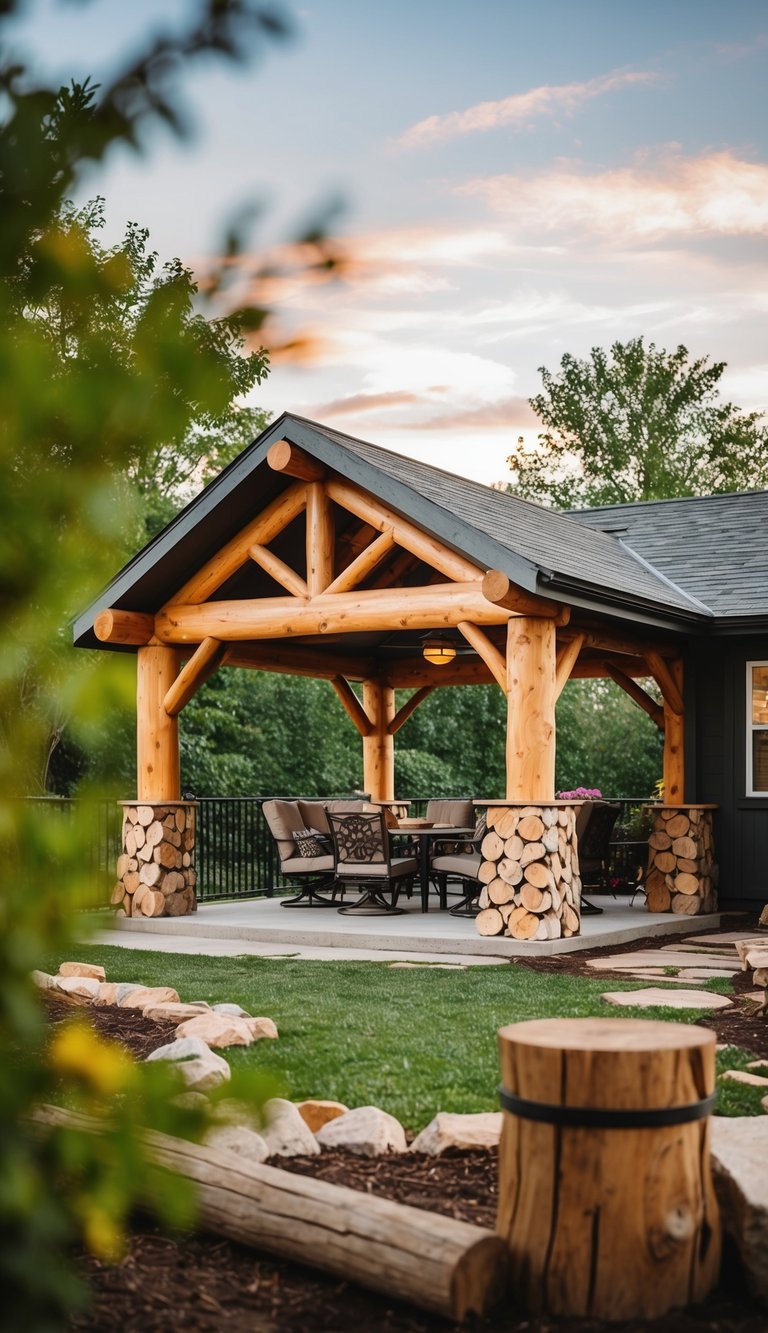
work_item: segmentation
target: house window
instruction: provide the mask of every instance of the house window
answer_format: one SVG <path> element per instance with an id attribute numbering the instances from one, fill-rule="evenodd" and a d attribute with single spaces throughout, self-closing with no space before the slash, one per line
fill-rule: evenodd
<path id="1" fill-rule="evenodd" d="M 768 795 L 768 662 L 747 662 L 747 795 Z"/>

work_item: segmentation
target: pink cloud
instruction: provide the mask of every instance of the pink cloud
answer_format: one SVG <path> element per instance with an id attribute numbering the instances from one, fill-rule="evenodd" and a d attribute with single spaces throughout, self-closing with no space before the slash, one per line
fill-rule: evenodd
<path id="1" fill-rule="evenodd" d="M 419 403 L 423 401 L 422 396 L 412 391 L 397 390 L 381 393 L 359 393 L 312 406 L 304 410 L 303 414 L 315 419 L 323 420 L 329 417 L 363 414 L 375 410 Z"/>
<path id="2" fill-rule="evenodd" d="M 547 232 L 593 232 L 603 241 L 653 241 L 672 236 L 759 235 L 768 234 L 768 164 L 744 162 L 727 150 L 691 159 L 672 151 L 657 161 L 641 159 L 630 167 L 589 174 L 565 163 L 531 178 L 509 175 L 473 180 L 460 187 L 459 193 L 483 197 L 495 211 L 512 216 L 517 226 Z"/>
<path id="3" fill-rule="evenodd" d="M 592 99 L 628 86 L 655 82 L 655 76 L 649 72 L 618 70 L 584 82 L 550 86 L 545 85 L 499 100 L 482 102 L 466 109 L 428 117 L 407 129 L 397 141 L 397 146 L 403 149 L 413 149 L 472 133 L 483 132 L 502 126 L 508 126 L 521 130 L 529 128 L 536 119 L 561 114 L 570 115 L 579 107 Z"/>
<path id="4" fill-rule="evenodd" d="M 409 429 L 428 431 L 472 428 L 489 429 L 522 429 L 539 426 L 539 421 L 526 398 L 516 395 L 512 395 L 494 402 L 468 407 L 458 407 L 454 410 L 441 413 L 422 421 L 409 422 Z"/>

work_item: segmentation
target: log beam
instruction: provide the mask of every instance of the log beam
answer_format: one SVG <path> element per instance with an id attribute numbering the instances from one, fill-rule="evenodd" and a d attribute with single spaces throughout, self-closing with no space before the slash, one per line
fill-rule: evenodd
<path id="1" fill-rule="evenodd" d="M 272 470 L 286 476 L 309 482 L 321 482 L 326 474 L 325 466 L 303 450 L 286 439 L 282 439 L 271 446 L 267 454 L 267 463 Z"/>
<path id="2" fill-rule="evenodd" d="M 487 665 L 479 658 L 456 659 L 452 662 L 436 668 L 427 663 L 420 654 L 418 657 L 403 659 L 384 668 L 381 678 L 394 687 L 400 689 L 417 689 L 423 686 L 449 686 L 491 684 L 495 681 Z"/>
<path id="3" fill-rule="evenodd" d="M 155 617 L 155 633 L 160 642 L 181 644 L 200 641 L 206 637 L 216 637 L 225 641 L 254 640 L 340 632 L 396 631 L 453 627 L 466 620 L 481 625 L 504 624 L 509 618 L 509 612 L 484 598 L 479 582 L 454 583 L 432 586 L 360 591 L 329 595 L 323 593 L 305 604 L 294 598 L 281 598 L 229 601 L 214 601 L 198 605 L 173 604 Z"/>
<path id="4" fill-rule="evenodd" d="M 309 595 L 306 581 L 281 559 L 270 550 L 262 545 L 254 543 L 249 549 L 248 556 L 265 571 L 270 577 L 295 596 L 306 599 Z"/>
<path id="5" fill-rule="evenodd" d="M 200 687 L 216 670 L 221 664 L 226 651 L 226 645 L 215 639 L 209 638 L 203 641 L 179 673 L 164 697 L 163 706 L 169 716 L 174 717 L 178 715 Z"/>
<path id="6" fill-rule="evenodd" d="M 152 614 L 109 608 L 98 613 L 94 621 L 94 634 L 100 642 L 114 644 L 140 646 L 148 644 L 154 634 L 154 618 Z"/>
<path id="7" fill-rule="evenodd" d="M 616 683 L 637 705 L 643 709 L 656 725 L 663 731 L 665 726 L 664 709 L 640 686 L 620 668 L 607 660 L 604 665 L 606 675 Z"/>
<path id="8" fill-rule="evenodd" d="M 510 620 L 508 628 L 507 669 L 506 799 L 534 803 L 554 800 L 555 762 L 555 627 L 553 619 L 522 616 Z"/>
<path id="9" fill-rule="evenodd" d="M 661 691 L 665 706 L 675 713 L 681 715 L 684 711 L 684 705 L 682 692 L 677 683 L 676 660 L 669 663 L 659 654 L 655 652 L 646 652 L 644 656 L 649 668 L 650 673 L 656 681 Z"/>
<path id="10" fill-rule="evenodd" d="M 339 674 L 331 678 L 331 683 L 345 710 L 360 735 L 364 737 L 370 736 L 374 729 L 374 723 L 368 715 L 346 679 Z"/>
<path id="11" fill-rule="evenodd" d="M 507 684 L 506 673 L 506 664 L 504 656 L 486 634 L 477 626 L 467 621 L 463 621 L 458 623 L 458 628 L 466 640 L 486 665 L 501 689 L 506 693 Z"/>
<path id="12" fill-rule="evenodd" d="M 394 799 L 394 740 L 389 727 L 395 715 L 395 691 L 378 680 L 366 680 L 363 685 L 363 709 L 373 723 L 371 734 L 363 738 L 364 790 L 369 793 L 372 801 L 390 801 Z"/>
<path id="13" fill-rule="evenodd" d="M 499 570 L 488 570 L 482 581 L 483 593 L 487 600 L 498 606 L 519 614 L 554 618 L 559 625 L 566 625 L 570 614 L 569 609 L 560 604 L 521 589 L 511 581 L 506 574 Z"/>
<path id="14" fill-rule="evenodd" d="M 484 570 L 453 551 L 437 538 L 427 533 L 380 501 L 348 482 L 335 478 L 328 481 L 327 490 L 331 500 L 382 532 L 388 528 L 392 529 L 395 542 L 416 557 L 443 573 L 447 577 L 460 583 L 480 578 Z"/>
<path id="15" fill-rule="evenodd" d="M 365 656 L 358 657 L 336 653 L 320 653 L 301 644 L 292 644 L 285 648 L 273 641 L 264 641 L 256 644 L 238 643 L 228 646 L 223 665 L 241 668 L 269 671 L 281 674 L 291 674 L 310 678 L 331 680 L 339 674 L 348 680 L 361 681 L 372 676 L 375 668 L 373 660 Z"/>
<path id="16" fill-rule="evenodd" d="M 381 533 L 356 557 L 346 567 L 326 588 L 327 594 L 346 592 L 354 588 L 365 579 L 380 562 L 394 547 L 394 536 L 392 528 L 387 528 Z"/>
<path id="17" fill-rule="evenodd" d="M 433 685 L 425 685 L 418 689 L 399 709 L 388 725 L 388 733 L 394 736 L 417 708 L 433 691 L 437 687 Z"/>
<path id="18" fill-rule="evenodd" d="M 565 685 L 571 676 L 585 640 L 585 634 L 577 634 L 574 638 L 562 644 L 557 651 L 556 658 L 555 699 L 559 698 Z"/>
<path id="19" fill-rule="evenodd" d="M 174 595 L 172 602 L 189 603 L 203 602 L 243 565 L 249 557 L 250 548 L 254 545 L 268 545 L 299 514 L 306 504 L 307 489 L 305 483 L 297 482 L 287 488 L 192 576 Z"/>
<path id="20" fill-rule="evenodd" d="M 164 702 L 176 679 L 177 667 L 177 653 L 165 646 L 140 647 L 137 654 L 137 800 L 149 803 L 180 800 L 180 770 L 177 717 L 167 714 Z"/>

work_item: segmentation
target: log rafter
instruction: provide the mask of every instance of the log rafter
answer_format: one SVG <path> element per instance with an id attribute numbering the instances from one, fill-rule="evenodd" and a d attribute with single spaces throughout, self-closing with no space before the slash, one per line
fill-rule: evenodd
<path id="1" fill-rule="evenodd" d="M 507 689 L 507 677 L 505 656 L 479 627 L 469 622 L 464 621 L 458 624 L 459 631 L 485 664 L 494 679 L 506 695 Z"/>
<path id="2" fill-rule="evenodd" d="M 259 544 L 254 544 L 249 549 L 248 553 L 251 559 L 263 569 L 269 576 L 279 583 L 289 592 L 298 597 L 307 599 L 309 595 L 306 581 L 295 571 L 269 549 Z"/>
<path id="3" fill-rule="evenodd" d="M 172 717 L 178 715 L 200 687 L 216 670 L 223 660 L 227 645 L 213 638 L 207 638 L 199 646 L 184 666 L 165 694 L 163 705 L 167 714 Z"/>
<path id="4" fill-rule="evenodd" d="M 617 665 L 606 660 L 604 664 L 607 676 L 611 679 L 640 707 L 644 710 L 660 730 L 664 731 L 665 724 L 664 709 L 639 685 Z"/>
<path id="5" fill-rule="evenodd" d="M 394 736 L 404 724 L 420 704 L 437 688 L 436 684 L 429 684 L 421 687 L 403 704 L 389 723 L 387 729 L 389 735 Z"/>
<path id="6" fill-rule="evenodd" d="M 344 709 L 360 735 L 364 737 L 370 736 L 374 729 L 374 723 L 357 697 L 346 679 L 339 674 L 331 678 L 331 683 Z"/>
<path id="7" fill-rule="evenodd" d="M 684 711 L 684 704 L 683 695 L 677 679 L 677 662 L 668 663 L 659 653 L 650 650 L 644 654 L 650 673 L 656 681 L 662 694 L 665 706 L 669 708 L 675 714 L 682 715 Z"/>
<path id="8" fill-rule="evenodd" d="M 555 685 L 555 699 L 559 698 L 565 685 L 572 675 L 586 637 L 582 632 L 573 638 L 565 642 L 558 648 L 556 656 Z"/>

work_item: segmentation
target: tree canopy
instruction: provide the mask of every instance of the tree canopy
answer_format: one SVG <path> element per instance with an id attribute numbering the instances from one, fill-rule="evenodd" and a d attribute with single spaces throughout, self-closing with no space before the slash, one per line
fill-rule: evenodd
<path id="1" fill-rule="evenodd" d="M 508 461 L 514 477 L 508 489 L 521 496 L 563 509 L 760 488 L 768 484 L 768 426 L 759 413 L 746 413 L 720 397 L 719 385 L 726 365 L 706 358 L 693 359 L 682 344 L 670 353 L 639 337 L 604 348 L 595 347 L 583 361 L 566 352 L 556 373 L 540 367 L 544 390 L 529 401 L 545 427 L 536 446 L 527 449 L 521 439 Z"/>

